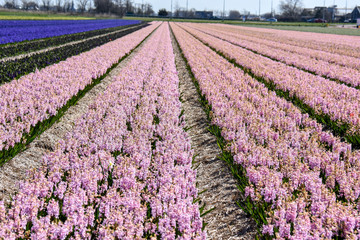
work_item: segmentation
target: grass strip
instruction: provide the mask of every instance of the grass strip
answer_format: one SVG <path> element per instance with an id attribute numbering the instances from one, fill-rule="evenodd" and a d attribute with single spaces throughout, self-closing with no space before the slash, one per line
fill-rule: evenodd
<path id="1" fill-rule="evenodd" d="M 95 86 L 101 82 L 107 75 L 108 77 L 109 72 L 116 67 L 135 50 L 159 28 L 157 27 L 147 36 L 134 48 L 127 54 L 120 58 L 118 62 L 114 64 L 109 68 L 105 74 L 96 79 L 93 79 L 92 83 L 88 85 L 82 90 L 81 90 L 74 96 L 69 100 L 67 102 L 64 106 L 57 111 L 57 114 L 41 122 L 40 122 L 30 129 L 29 133 L 23 135 L 23 141 L 15 144 L 14 147 L 0 151 L 0 166 L 11 159 L 15 156 L 21 151 L 25 149 L 27 145 L 31 143 L 34 139 L 40 135 L 49 128 L 63 116 L 70 107 L 75 105 L 83 96 Z"/>
<path id="2" fill-rule="evenodd" d="M 12 9 L 8 9 L 1 7 L 0 8 L 0 20 L 93 20 L 98 19 L 94 16 L 84 14 L 66 13 L 58 13 L 47 11 L 36 11 L 28 10 Z"/>

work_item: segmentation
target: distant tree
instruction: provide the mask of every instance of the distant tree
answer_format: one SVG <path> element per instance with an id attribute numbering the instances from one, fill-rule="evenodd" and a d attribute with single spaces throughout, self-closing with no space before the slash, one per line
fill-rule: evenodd
<path id="1" fill-rule="evenodd" d="M 125 15 L 125 11 L 124 2 L 123 0 L 113 0 L 113 4 L 111 9 L 111 13 L 115 14 L 119 16 L 123 16 Z"/>
<path id="2" fill-rule="evenodd" d="M 311 10 L 309 9 L 305 9 L 305 7 L 301 13 L 301 16 L 313 16 L 314 14 L 315 13 Z"/>
<path id="3" fill-rule="evenodd" d="M 88 4 L 89 0 L 78 0 L 78 8 L 81 13 L 84 13 L 86 11 L 86 7 Z"/>
<path id="4" fill-rule="evenodd" d="M 65 12 L 69 12 L 71 8 L 71 4 L 69 0 L 64 0 L 63 3 L 63 11 Z"/>
<path id="5" fill-rule="evenodd" d="M 38 4 L 36 2 L 32 1 L 22 0 L 22 5 L 23 3 L 22 8 L 25 10 L 38 10 L 39 8 Z"/>
<path id="6" fill-rule="evenodd" d="M 63 10 L 65 12 L 72 12 L 76 11 L 75 6 L 74 0 L 64 0 L 63 3 L 62 11 Z"/>
<path id="7" fill-rule="evenodd" d="M 323 14 L 323 9 L 321 8 L 317 8 L 314 15 L 314 18 L 322 18 Z"/>
<path id="8" fill-rule="evenodd" d="M 250 12 L 245 9 L 244 8 L 241 12 L 242 15 L 245 16 L 249 16 L 250 14 Z"/>
<path id="9" fill-rule="evenodd" d="M 89 0 L 87 8 L 87 12 L 92 13 L 96 12 L 95 11 L 95 9 L 93 7 L 93 0 Z"/>
<path id="10" fill-rule="evenodd" d="M 273 14 L 270 12 L 262 14 L 262 17 L 268 19 L 273 17 Z"/>
<path id="11" fill-rule="evenodd" d="M 175 2 L 175 4 L 173 10 L 174 14 L 172 15 L 175 17 L 179 17 L 180 15 L 180 13 L 181 9 L 179 4 L 177 0 Z"/>
<path id="12" fill-rule="evenodd" d="M 20 9 L 21 9 L 25 10 L 28 0 L 20 0 L 21 2 L 20 6 L 19 4 Z"/>
<path id="13" fill-rule="evenodd" d="M 134 12 L 134 8 L 131 0 L 125 0 L 125 12 L 128 14 L 133 14 Z"/>
<path id="14" fill-rule="evenodd" d="M 158 14 L 158 16 L 163 16 L 164 17 L 168 15 L 168 13 L 166 9 L 164 7 L 163 9 L 159 9 Z"/>
<path id="15" fill-rule="evenodd" d="M 150 3 L 146 3 L 144 7 L 144 14 L 147 16 L 149 16 L 155 13 L 154 12 L 152 5 Z"/>
<path id="16" fill-rule="evenodd" d="M 56 3 L 55 8 L 56 6 L 56 11 L 59 12 L 63 11 L 62 4 L 62 0 L 56 0 L 55 3 Z"/>
<path id="17" fill-rule="evenodd" d="M 29 1 L 27 5 L 27 8 L 30 10 L 38 10 L 39 8 L 39 6 L 37 2 L 33 1 Z"/>
<path id="18" fill-rule="evenodd" d="M 285 21 L 299 21 L 300 19 L 301 13 L 303 9 L 302 7 L 303 5 L 302 0 L 284 0 L 286 1 L 281 1 L 280 6 L 281 15 L 281 19 Z"/>
<path id="19" fill-rule="evenodd" d="M 235 10 L 230 10 L 229 14 L 229 18 L 232 19 L 240 19 L 241 15 L 239 11 Z"/>
<path id="20" fill-rule="evenodd" d="M 22 4 L 22 6 L 21 6 L 23 10 L 27 10 L 27 6 L 28 0 L 21 0 Z"/>
<path id="21" fill-rule="evenodd" d="M 94 2 L 97 14 L 98 13 L 110 13 L 110 10 L 113 4 L 111 0 L 94 0 Z"/>
<path id="22" fill-rule="evenodd" d="M 136 4 L 138 5 L 137 8 L 135 4 L 135 8 L 134 11 L 136 15 L 143 15 L 143 8 L 142 4 Z"/>
<path id="23" fill-rule="evenodd" d="M 330 13 L 326 7 L 320 7 L 315 9 L 315 16 L 313 17 L 322 19 L 324 17 L 326 21 L 331 21 L 332 16 L 331 11 Z"/>
<path id="24" fill-rule="evenodd" d="M 196 10 L 195 8 L 191 8 L 187 13 L 187 17 L 190 18 L 195 18 L 195 14 Z"/>
<path id="25" fill-rule="evenodd" d="M 4 7 L 10 9 L 14 9 L 18 8 L 16 0 L 5 0 L 5 2 Z"/>
<path id="26" fill-rule="evenodd" d="M 50 10 L 50 8 L 51 0 L 42 0 L 42 4 L 44 9 L 48 11 Z"/>
<path id="27" fill-rule="evenodd" d="M 301 15 L 301 21 L 307 21 L 313 18 L 314 16 L 314 12 L 313 10 L 304 8 L 300 15 Z"/>

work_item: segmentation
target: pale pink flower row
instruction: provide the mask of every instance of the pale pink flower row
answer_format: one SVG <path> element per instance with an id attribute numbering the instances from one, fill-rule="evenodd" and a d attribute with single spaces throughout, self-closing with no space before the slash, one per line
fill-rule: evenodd
<path id="1" fill-rule="evenodd" d="M 198 194 L 195 187 L 196 171 L 191 169 L 193 151 L 190 144 L 190 138 L 184 130 L 184 120 L 179 118 L 181 107 L 178 80 L 168 25 L 163 24 L 134 57 L 120 72 L 103 94 L 97 97 L 86 114 L 77 120 L 74 130 L 68 135 L 64 141 L 60 141 L 55 151 L 46 155 L 43 160 L 44 164 L 42 168 L 31 172 L 29 180 L 22 183 L 19 191 L 9 207 L 0 202 L 0 239 L 14 239 L 28 237 L 32 239 L 106 239 L 205 239 L 198 204 L 192 203 Z M 25 233 L 27 223 L 32 228 Z"/>
<path id="2" fill-rule="evenodd" d="M 332 54 L 331 62 L 325 60 L 321 60 L 316 56 L 312 56 L 314 51 L 311 49 L 306 49 L 271 41 L 253 36 L 249 36 L 243 35 L 241 31 L 229 31 L 228 29 L 220 28 L 218 25 L 190 24 L 187 26 L 193 27 L 208 34 L 225 40 L 242 47 L 285 63 L 302 69 L 316 73 L 318 75 L 339 80 L 345 83 L 350 84 L 355 87 L 360 85 L 360 71 L 357 69 L 360 68 L 360 59 L 337 55 Z M 343 64 L 331 63 L 334 62 L 343 62 L 345 58 L 349 59 L 348 64 Z"/>
<path id="3" fill-rule="evenodd" d="M 0 86 L 0 151 L 12 147 L 17 143 L 21 142 L 24 134 L 29 133 L 30 129 L 39 123 L 57 114 L 57 111 L 63 107 L 69 100 L 88 85 L 95 79 L 103 75 L 112 65 L 116 63 L 136 46 L 160 24 L 158 22 L 140 30 L 76 56 L 74 56 L 58 63 L 45 68 Z"/>
<path id="4" fill-rule="evenodd" d="M 179 27 L 184 24 L 172 24 L 174 32 L 194 74 L 200 85 L 201 90 L 212 107 L 212 123 L 222 128 L 222 135 L 228 143 L 227 150 L 231 152 L 234 158 L 234 162 L 242 166 L 250 184 L 245 189 L 246 196 L 250 197 L 256 204 L 267 205 L 266 211 L 268 224 L 264 225 L 263 232 L 274 236 L 278 239 L 329 239 L 335 236 L 340 232 L 348 239 L 360 238 L 360 217 L 359 212 L 360 206 L 358 202 L 360 194 L 360 151 L 352 152 L 349 144 L 343 143 L 330 133 L 322 131 L 322 126 L 304 114 L 292 104 L 277 96 L 263 85 L 233 65 Z M 275 226 L 279 231 L 275 235 Z"/>
<path id="5" fill-rule="evenodd" d="M 303 71 L 280 62 L 277 62 L 219 39 L 184 25 L 180 25 L 214 48 L 222 52 L 228 57 L 235 60 L 240 65 L 252 71 L 255 75 L 275 84 L 277 88 L 290 93 L 290 96 L 296 96 L 313 109 L 319 114 L 324 114 L 330 116 L 331 120 L 349 124 L 351 129 L 349 133 L 353 133 L 360 134 L 360 92 L 356 89 L 329 80 Z"/>
<path id="6" fill-rule="evenodd" d="M 270 46 L 290 52 L 305 56 L 308 56 L 315 59 L 322 60 L 327 62 L 349 67 L 357 69 L 360 67 L 360 61 L 358 57 L 352 57 L 347 55 L 336 53 L 331 53 L 326 49 L 322 50 L 318 50 L 310 47 L 293 45 L 293 43 L 295 40 L 291 38 L 292 35 L 288 34 L 288 41 L 284 41 L 284 37 L 275 39 L 269 38 L 267 34 L 260 32 L 261 30 L 257 32 L 252 31 L 247 33 L 246 29 L 236 28 L 230 27 L 232 26 L 226 27 L 223 25 L 209 25 L 209 26 L 225 30 L 228 32 L 236 33 L 237 34 L 241 33 L 242 38 L 252 41 Z M 305 33 L 298 33 L 294 36 L 302 35 Z M 337 45 L 337 48 L 341 48 L 341 45 Z M 315 36 L 312 42 L 314 44 Z"/>
<path id="7" fill-rule="evenodd" d="M 290 31 L 271 29 L 251 27 L 247 27 L 230 25 L 225 25 L 229 28 L 237 29 L 246 34 L 251 36 L 255 34 L 258 38 L 262 38 L 282 43 L 305 48 L 331 53 L 348 56 L 356 58 L 360 58 L 360 47 L 359 36 L 350 36 L 333 34 L 329 34 L 308 32 Z M 224 24 L 219 26 L 225 26 Z"/>

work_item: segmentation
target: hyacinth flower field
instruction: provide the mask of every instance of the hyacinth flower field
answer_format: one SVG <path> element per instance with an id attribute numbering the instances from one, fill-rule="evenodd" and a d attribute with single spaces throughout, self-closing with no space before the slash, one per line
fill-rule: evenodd
<path id="1" fill-rule="evenodd" d="M 58 111 L 66 105 L 75 96 L 82 90 L 106 73 L 106 71 L 119 61 L 119 60 L 128 53 L 156 28 L 158 24 L 154 24 L 149 27 L 130 35 L 126 36 L 120 40 L 111 42 L 58 63 L 33 73 L 28 74 L 17 80 L 0 86 L 3 110 L 1 114 L 2 123 L 1 128 L 1 142 L 0 147 L 2 156 L 6 157 L 8 155 L 18 147 L 19 149 L 23 142 L 27 142 L 27 138 L 31 137 L 32 133 L 37 126 L 45 124 L 43 122 L 52 117 L 57 115 Z"/>
<path id="2" fill-rule="evenodd" d="M 41 36 L 27 43 L 20 39 L 0 45 L 0 49 L 8 49 L 6 54 L 0 55 L 3 66 L 12 62 L 25 62 L 38 56 L 41 61 L 60 52 L 70 51 L 65 57 L 36 68 L 29 68 L 17 76 L 8 74 L 6 81 L 0 81 L 0 239 L 237 239 L 360 239 L 360 37 L 278 30 L 222 24 L 179 22 L 121 22 L 122 28 L 97 20 L 72 21 L 74 26 L 60 36 Z M 44 21 L 43 25 L 29 21 L 32 26 L 62 28 L 56 21 Z M 14 22 L 7 27 L 24 26 L 22 21 Z M 16 67 L 3 70 L 13 73 Z M 0 36 L 6 32 L 0 29 Z"/>

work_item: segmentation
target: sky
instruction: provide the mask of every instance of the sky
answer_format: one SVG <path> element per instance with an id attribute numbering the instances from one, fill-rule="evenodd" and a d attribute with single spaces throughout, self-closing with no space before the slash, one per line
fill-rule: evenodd
<path id="1" fill-rule="evenodd" d="M 210 10 L 214 11 L 218 10 L 222 12 L 224 0 L 176 0 L 172 0 L 174 9 L 176 4 L 185 9 L 187 1 L 189 9 L 194 8 L 197 10 Z M 244 9 L 251 12 L 253 14 L 259 14 L 259 0 L 225 0 L 225 11 L 233 10 L 237 10 L 243 12 Z M 169 12 L 171 8 L 171 0 L 134 0 L 135 3 L 142 3 L 142 1 L 152 4 L 154 11 L 157 13 L 160 8 L 166 8 Z M 339 8 L 345 8 L 347 2 L 347 7 L 353 9 L 356 5 L 360 5 L 360 0 L 329 0 L 325 0 L 325 6 L 338 5 Z M 324 6 L 324 0 L 306 0 L 302 0 L 304 8 L 312 8 L 316 6 Z M 260 14 L 271 12 L 271 0 L 260 0 Z M 279 5 L 282 0 L 272 0 L 275 12 L 279 12 Z"/>

